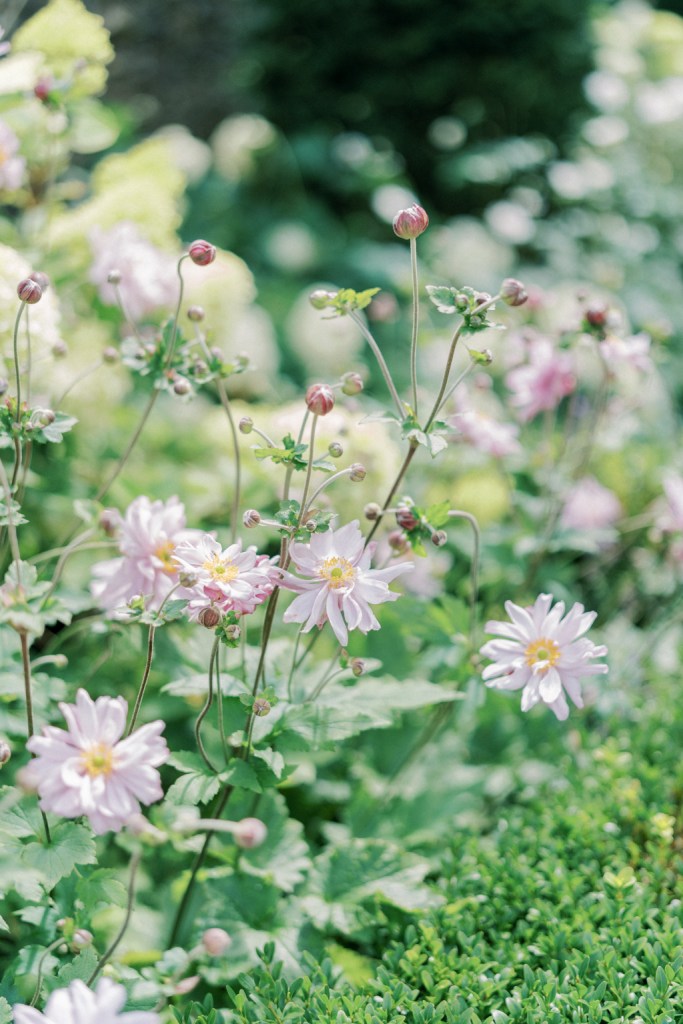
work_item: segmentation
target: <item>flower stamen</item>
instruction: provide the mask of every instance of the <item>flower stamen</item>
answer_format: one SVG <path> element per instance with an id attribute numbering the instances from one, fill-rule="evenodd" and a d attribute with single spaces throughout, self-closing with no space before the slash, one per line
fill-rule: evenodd
<path id="1" fill-rule="evenodd" d="M 109 776 L 112 772 L 114 767 L 114 757 L 112 748 L 106 744 L 102 743 L 96 743 L 82 754 L 82 764 L 85 771 L 91 778 L 101 775 Z"/>
<path id="2" fill-rule="evenodd" d="M 353 564 L 347 559 L 340 556 L 330 556 L 322 562 L 318 569 L 318 575 L 327 582 L 332 589 L 337 589 L 346 586 L 354 580 L 355 572 Z"/>
<path id="3" fill-rule="evenodd" d="M 525 658 L 527 665 L 535 671 L 544 673 L 558 662 L 561 652 L 558 644 L 552 639 L 542 637 L 532 642 L 526 647 L 525 654 Z"/>
<path id="4" fill-rule="evenodd" d="M 201 567 L 208 572 L 213 580 L 225 583 L 233 581 L 239 574 L 239 567 L 229 560 L 223 560 L 220 554 L 217 553 L 203 563 Z"/>

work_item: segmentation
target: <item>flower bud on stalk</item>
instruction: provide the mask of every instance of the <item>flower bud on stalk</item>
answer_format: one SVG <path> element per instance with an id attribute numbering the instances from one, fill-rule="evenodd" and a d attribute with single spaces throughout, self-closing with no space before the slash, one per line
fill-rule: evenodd
<path id="1" fill-rule="evenodd" d="M 358 463 L 351 464 L 349 478 L 351 482 L 361 482 L 365 479 L 367 471 L 363 465 Z"/>
<path id="2" fill-rule="evenodd" d="M 245 849 L 250 849 L 260 846 L 265 840 L 267 836 L 267 827 L 260 819 L 252 818 L 245 818 L 235 824 L 233 832 L 234 839 L 237 845 Z"/>
<path id="3" fill-rule="evenodd" d="M 375 521 L 382 515 L 382 508 L 377 502 L 369 502 L 364 509 L 364 515 L 367 520 L 371 521 Z"/>
<path id="4" fill-rule="evenodd" d="M 4 740 L 0 740 L 0 767 L 4 766 L 11 758 L 11 749 L 8 743 Z"/>
<path id="5" fill-rule="evenodd" d="M 436 530 L 431 535 L 431 542 L 435 547 L 439 547 L 444 546 L 447 542 L 447 533 L 443 530 Z"/>
<path id="6" fill-rule="evenodd" d="M 393 229 L 395 234 L 400 238 L 406 240 L 415 239 L 425 231 L 429 224 L 429 218 L 425 210 L 417 204 L 413 204 L 411 207 L 399 211 L 393 219 Z"/>
<path id="7" fill-rule="evenodd" d="M 199 623 L 208 629 L 213 629 L 217 627 L 221 620 L 221 615 L 219 611 L 212 607 L 207 607 L 202 609 L 198 616 Z"/>
<path id="8" fill-rule="evenodd" d="M 238 425 L 239 431 L 243 434 L 248 434 L 252 432 L 253 428 L 253 421 L 250 417 L 246 416 L 241 418 Z"/>
<path id="9" fill-rule="evenodd" d="M 68 347 L 63 340 L 59 340 L 53 344 L 51 349 L 52 355 L 56 358 L 61 358 L 65 357 L 68 353 Z"/>
<path id="10" fill-rule="evenodd" d="M 408 552 L 410 548 L 410 544 L 406 535 L 402 530 L 391 531 L 387 538 L 389 545 L 396 555 L 404 554 Z"/>
<path id="11" fill-rule="evenodd" d="M 306 390 L 305 401 L 309 411 L 318 416 L 325 416 L 334 408 L 335 400 L 334 393 L 332 389 L 329 385 L 321 383 L 317 383 L 312 385 Z"/>
<path id="12" fill-rule="evenodd" d="M 350 664 L 353 675 L 358 678 L 364 674 L 365 670 L 365 661 L 360 658 L 352 658 Z"/>
<path id="13" fill-rule="evenodd" d="M 213 956 L 219 956 L 223 954 L 232 943 L 230 935 L 223 929 L 215 927 L 207 929 L 203 934 L 201 941 L 206 952 Z"/>
<path id="14" fill-rule="evenodd" d="M 187 310 L 187 316 L 190 321 L 195 322 L 201 322 L 205 316 L 205 312 L 202 306 L 196 305 L 192 305 Z"/>
<path id="15" fill-rule="evenodd" d="M 119 358 L 119 352 L 115 347 L 111 346 L 107 346 L 102 353 L 102 358 L 104 362 L 108 364 L 112 364 L 118 362 Z"/>
<path id="16" fill-rule="evenodd" d="M 45 293 L 49 287 L 50 281 L 48 275 L 40 271 L 33 271 L 28 278 L 38 284 L 41 289 L 42 293 Z"/>
<path id="17" fill-rule="evenodd" d="M 183 396 L 192 392 L 192 386 L 190 381 L 183 377 L 178 376 L 173 385 L 173 390 L 176 395 Z"/>
<path id="18" fill-rule="evenodd" d="M 236 641 L 240 639 L 241 633 L 241 628 L 237 623 L 233 623 L 224 628 L 225 635 L 229 641 Z"/>
<path id="19" fill-rule="evenodd" d="M 413 512 L 411 508 L 407 506 L 400 506 L 396 512 L 396 520 L 398 524 L 403 530 L 408 531 L 414 530 L 419 524 L 420 520 Z"/>
<path id="20" fill-rule="evenodd" d="M 183 995 L 189 993 L 196 987 L 200 980 L 199 974 L 178 980 L 173 986 L 173 994 L 178 995 Z"/>
<path id="21" fill-rule="evenodd" d="M 341 457 L 344 451 L 343 447 L 340 443 L 335 441 L 330 443 L 328 447 L 328 452 L 331 457 L 336 459 Z"/>
<path id="22" fill-rule="evenodd" d="M 309 301 L 312 307 L 315 309 L 321 310 L 327 308 L 331 301 L 335 298 L 337 293 L 322 289 L 315 289 L 309 296 Z"/>
<path id="23" fill-rule="evenodd" d="M 348 396 L 354 396 L 362 392 L 364 387 L 363 380 L 357 372 L 351 371 L 342 375 L 341 379 L 342 383 L 342 392 Z"/>
<path id="24" fill-rule="evenodd" d="M 513 278 L 506 278 L 503 282 L 500 289 L 500 297 L 508 306 L 520 306 L 527 301 L 528 296 L 523 284 L 520 281 Z"/>
<path id="25" fill-rule="evenodd" d="M 18 297 L 27 304 L 35 304 L 40 301 L 42 294 L 42 290 L 39 284 L 30 278 L 26 278 L 20 282 L 17 288 Z"/>
<path id="26" fill-rule="evenodd" d="M 121 271 L 116 268 L 111 269 L 107 276 L 107 282 L 110 284 L 115 286 L 121 283 L 122 277 Z"/>
<path id="27" fill-rule="evenodd" d="M 243 516 L 243 525 L 249 529 L 254 528 L 260 524 L 261 520 L 261 514 L 255 509 L 248 509 Z"/>
<path id="28" fill-rule="evenodd" d="M 254 700 L 252 708 L 253 714 L 258 717 L 264 717 L 270 713 L 271 705 L 267 699 L 263 698 L 258 698 Z"/>
<path id="29" fill-rule="evenodd" d="M 189 255 L 192 261 L 197 265 L 202 266 L 206 266 L 212 263 L 216 257 L 216 248 L 210 243 L 204 240 L 196 240 L 189 246 Z"/>
<path id="30" fill-rule="evenodd" d="M 196 574 L 189 572 L 181 572 L 178 577 L 178 581 L 181 586 L 185 588 L 193 588 L 198 582 L 198 578 Z"/>
<path id="31" fill-rule="evenodd" d="M 94 936 L 88 929 L 80 928 L 75 930 L 71 938 L 71 949 L 75 952 L 88 947 L 92 945 Z"/>

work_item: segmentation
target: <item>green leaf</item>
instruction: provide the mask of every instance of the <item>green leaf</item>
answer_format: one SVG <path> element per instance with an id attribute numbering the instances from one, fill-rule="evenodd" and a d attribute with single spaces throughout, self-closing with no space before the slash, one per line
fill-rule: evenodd
<path id="1" fill-rule="evenodd" d="M 221 783 L 219 776 L 212 772 L 199 755 L 191 752 L 180 752 L 170 757 L 168 763 L 184 773 L 167 790 L 166 798 L 171 804 L 186 805 L 195 805 L 199 803 L 205 803 L 213 797 L 219 790 Z"/>
<path id="2" fill-rule="evenodd" d="M 99 956 L 92 946 L 90 946 L 80 951 L 71 963 L 63 965 L 58 972 L 58 978 L 67 985 L 77 979 L 87 982 L 95 969 L 99 961 Z"/>
<path id="3" fill-rule="evenodd" d="M 78 897 L 82 902 L 86 911 L 91 911 L 100 904 L 126 906 L 127 894 L 126 886 L 118 879 L 114 870 L 102 868 L 94 870 L 90 875 L 78 879 L 76 885 L 76 892 Z"/>
<path id="4" fill-rule="evenodd" d="M 13 1020 L 13 1012 L 10 1004 L 4 997 L 0 997 L 0 1024 L 10 1024 Z"/>
<path id="5" fill-rule="evenodd" d="M 23 848 L 22 859 L 25 865 L 35 869 L 43 876 L 48 891 L 52 889 L 61 878 L 69 874 L 77 864 L 90 864 L 96 861 L 95 843 L 91 830 L 84 825 L 73 822 L 64 822 L 52 828 L 50 845 L 41 842 L 31 842 Z"/>

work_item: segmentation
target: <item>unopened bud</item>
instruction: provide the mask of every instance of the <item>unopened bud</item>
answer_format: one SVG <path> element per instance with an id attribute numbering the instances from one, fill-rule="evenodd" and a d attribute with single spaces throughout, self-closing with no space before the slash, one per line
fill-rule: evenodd
<path id="1" fill-rule="evenodd" d="M 216 248 L 210 243 L 204 240 L 196 240 L 189 246 L 189 255 L 191 259 L 196 265 L 203 266 L 211 264 L 216 259 Z"/>
<path id="2" fill-rule="evenodd" d="M 472 360 L 477 364 L 486 366 L 491 364 L 493 360 L 493 355 L 490 349 L 479 350 L 467 349 Z"/>
<path id="3" fill-rule="evenodd" d="M 364 466 L 358 462 L 351 465 L 350 470 L 349 478 L 351 482 L 360 482 L 364 480 L 367 472 Z"/>
<path id="4" fill-rule="evenodd" d="M 65 357 L 68 353 L 68 347 L 64 341 L 60 339 L 53 344 L 51 349 L 52 355 L 56 358 L 61 358 Z"/>
<path id="5" fill-rule="evenodd" d="M 519 280 L 512 278 L 506 278 L 501 285 L 500 292 L 501 299 L 509 306 L 520 306 L 527 301 L 528 295 L 523 284 Z"/>
<path id="6" fill-rule="evenodd" d="M 71 947 L 74 952 L 88 947 L 93 944 L 93 935 L 88 929 L 80 928 L 73 932 L 71 939 Z"/>
<path id="7" fill-rule="evenodd" d="M 116 286 L 120 283 L 122 279 L 122 275 L 120 270 L 116 268 L 112 268 L 109 272 L 107 276 L 107 282 L 112 285 Z"/>
<path id="8" fill-rule="evenodd" d="M 475 301 L 476 307 L 486 303 L 490 302 L 492 298 L 491 294 L 486 292 L 482 292 L 475 295 Z"/>
<path id="9" fill-rule="evenodd" d="M 193 322 L 201 322 L 205 316 L 205 312 L 202 306 L 196 305 L 191 305 L 187 310 L 187 317 Z"/>
<path id="10" fill-rule="evenodd" d="M 593 327 L 602 327 L 606 326 L 608 318 L 608 313 L 607 306 L 600 306 L 588 307 L 585 313 L 585 318 L 589 325 Z"/>
<path id="11" fill-rule="evenodd" d="M 202 609 L 199 613 L 198 618 L 198 622 L 206 628 L 209 629 L 213 629 L 217 627 L 221 620 L 221 614 L 217 609 L 211 606 L 209 606 Z"/>
<path id="12" fill-rule="evenodd" d="M 179 376 L 175 381 L 173 385 L 173 390 L 176 395 L 183 396 L 192 392 L 192 386 L 189 380 L 183 377 Z"/>
<path id="13" fill-rule="evenodd" d="M 409 550 L 410 545 L 406 534 L 399 530 L 395 530 L 389 534 L 387 539 L 390 546 L 395 554 L 404 554 Z"/>
<path id="14" fill-rule="evenodd" d="M 252 708 L 253 714 L 258 717 L 264 717 L 270 713 L 271 705 L 267 699 L 263 698 L 258 698 L 254 700 Z"/>
<path id="15" fill-rule="evenodd" d="M 243 525 L 249 529 L 257 527 L 261 521 L 261 514 L 255 509 L 248 509 L 243 516 Z"/>
<path id="16" fill-rule="evenodd" d="M 306 404 L 310 412 L 318 416 L 325 416 L 334 408 L 335 400 L 334 393 L 332 389 L 329 385 L 321 383 L 317 383 L 310 386 L 307 390 L 305 397 Z"/>
<path id="17" fill-rule="evenodd" d="M 100 514 L 99 519 L 99 527 L 109 536 L 114 536 L 116 533 L 121 523 L 121 517 L 118 510 L 110 508 L 104 508 Z"/>
<path id="18" fill-rule="evenodd" d="M 260 846 L 265 840 L 267 836 L 267 827 L 260 819 L 254 818 L 245 818 L 236 823 L 233 834 L 236 844 L 242 848 L 249 849 Z"/>
<path id="19" fill-rule="evenodd" d="M 331 457 L 336 459 L 341 457 L 344 451 L 343 446 L 338 442 L 334 441 L 329 444 L 328 448 L 328 452 Z"/>
<path id="20" fill-rule="evenodd" d="M 54 411 L 50 409 L 37 409 L 33 411 L 32 416 L 33 421 L 40 427 L 48 426 L 54 422 L 56 417 Z"/>
<path id="21" fill-rule="evenodd" d="M 420 521 L 419 517 L 415 515 L 411 508 L 407 506 L 400 506 L 396 512 L 396 520 L 399 526 L 404 530 L 409 532 L 413 530 L 418 526 Z"/>
<path id="22" fill-rule="evenodd" d="M 252 432 L 253 428 L 253 421 L 250 417 L 246 416 L 240 419 L 239 424 L 239 429 L 242 434 L 248 434 Z"/>
<path id="23" fill-rule="evenodd" d="M 425 231 L 429 224 L 429 218 L 425 210 L 416 204 L 414 204 L 410 207 L 399 211 L 393 219 L 393 229 L 395 234 L 399 237 L 406 240 L 411 239 L 415 239 Z"/>
<path id="24" fill-rule="evenodd" d="M 234 642 L 240 639 L 241 635 L 241 628 L 237 623 L 232 623 L 224 628 L 224 632 L 227 639 Z"/>
<path id="25" fill-rule="evenodd" d="M 380 518 L 382 511 L 381 506 L 375 502 L 371 502 L 366 505 L 364 509 L 364 517 L 370 521 L 374 521 Z"/>
<path id="26" fill-rule="evenodd" d="M 217 956 L 221 956 L 231 944 L 232 940 L 229 934 L 223 929 L 215 927 L 207 929 L 203 934 L 201 941 L 204 948 L 210 955 Z"/>
<path id="27" fill-rule="evenodd" d="M 49 101 L 51 93 L 54 87 L 54 83 L 52 78 L 48 76 L 41 76 L 36 83 L 33 90 L 35 96 L 41 103 L 45 103 Z"/>
<path id="28" fill-rule="evenodd" d="M 39 285 L 43 294 L 46 292 L 50 284 L 50 279 L 46 273 L 39 271 L 34 271 L 29 275 L 29 279 L 32 280 Z"/>
<path id="29" fill-rule="evenodd" d="M 42 294 L 42 290 L 39 284 L 30 278 L 26 278 L 20 282 L 17 288 L 18 297 L 26 304 L 34 304 L 40 301 Z"/>
<path id="30" fill-rule="evenodd" d="M 313 533 L 317 531 L 318 525 L 314 519 L 310 519 L 304 524 L 304 528 L 310 533 Z"/>
<path id="31" fill-rule="evenodd" d="M 9 761 L 11 757 L 11 749 L 8 743 L 4 740 L 0 740 L 0 767 L 5 765 Z"/>
<path id="32" fill-rule="evenodd" d="M 185 571 L 180 573 L 179 572 L 178 580 L 180 585 L 185 588 L 193 588 L 198 582 L 198 577 L 196 574 Z"/>
<path id="33" fill-rule="evenodd" d="M 341 379 L 342 383 L 342 392 L 348 396 L 354 396 L 363 391 L 364 385 L 361 377 L 357 372 L 351 371 L 342 375 Z"/>
<path id="34" fill-rule="evenodd" d="M 315 289 L 309 296 L 309 301 L 312 307 L 319 310 L 327 308 L 331 301 L 335 298 L 337 293 L 328 291 L 323 289 Z"/>
<path id="35" fill-rule="evenodd" d="M 207 363 L 203 359 L 197 358 L 194 362 L 192 367 L 194 375 L 198 377 L 204 376 L 209 370 Z"/>
<path id="36" fill-rule="evenodd" d="M 431 542 L 435 547 L 439 547 L 444 546 L 447 542 L 447 535 L 446 531 L 442 530 L 436 530 L 431 535 Z"/>
<path id="37" fill-rule="evenodd" d="M 107 346 L 102 353 L 102 357 L 104 363 L 111 364 L 118 362 L 119 358 L 119 352 L 115 347 L 111 346 Z"/>
<path id="38" fill-rule="evenodd" d="M 365 661 L 360 658 L 353 658 L 350 662 L 350 666 L 353 674 L 355 677 L 359 677 L 363 675 L 365 671 Z"/>

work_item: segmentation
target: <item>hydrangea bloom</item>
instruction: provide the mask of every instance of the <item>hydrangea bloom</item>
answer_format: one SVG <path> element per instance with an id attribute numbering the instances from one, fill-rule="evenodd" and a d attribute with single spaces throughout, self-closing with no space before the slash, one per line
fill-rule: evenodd
<path id="1" fill-rule="evenodd" d="M 481 649 L 481 654 L 494 662 L 484 669 L 483 678 L 488 686 L 506 690 L 522 689 L 521 710 L 527 711 L 540 701 L 548 705 L 560 721 L 567 718 L 569 711 L 564 690 L 578 708 L 583 706 L 580 683 L 583 677 L 608 672 L 607 664 L 593 664 L 593 659 L 606 655 L 607 648 L 593 643 L 584 636 L 596 617 L 596 612 L 585 612 L 582 604 L 576 603 L 566 615 L 564 602 L 559 602 L 551 608 L 553 597 L 542 593 L 531 608 L 523 608 L 509 601 L 504 605 L 511 622 L 489 621 L 485 628 L 487 633 L 498 634 L 498 638 L 488 641 Z"/>
<path id="2" fill-rule="evenodd" d="M 363 633 L 380 628 L 370 605 L 396 600 L 400 595 L 389 590 L 388 584 L 400 575 L 413 569 L 412 563 L 399 563 L 380 570 L 370 569 L 370 563 L 374 547 L 365 543 L 357 520 L 338 529 L 313 535 L 309 544 L 296 542 L 291 545 L 290 554 L 297 570 L 308 578 L 302 579 L 289 573 L 284 574 L 282 586 L 299 594 L 285 612 L 283 621 L 304 623 L 302 631 L 306 632 L 329 621 L 340 644 L 344 647 L 348 641 L 348 630 L 360 629 Z"/>
<path id="3" fill-rule="evenodd" d="M 196 585 L 181 592 L 190 597 L 189 606 L 190 617 L 195 618 L 203 608 L 213 605 L 223 612 L 233 611 L 240 615 L 249 614 L 271 594 L 279 579 L 280 573 L 267 556 L 258 554 L 254 545 L 242 551 L 241 540 L 224 550 L 216 539 L 207 534 L 200 534 L 198 538 L 179 543 L 174 552 L 174 558 L 181 570 L 195 577 Z"/>
<path id="4" fill-rule="evenodd" d="M 166 761 L 169 753 L 165 740 L 160 736 L 165 724 L 160 720 L 142 726 L 125 739 L 121 739 L 126 725 L 127 703 L 124 698 L 103 696 L 93 701 L 84 689 L 79 689 L 75 704 L 60 703 L 59 707 L 67 722 L 68 730 L 45 725 L 41 735 L 33 735 L 26 745 L 35 758 L 30 765 L 31 780 L 38 790 L 41 808 L 65 818 L 88 817 L 95 834 L 119 831 L 131 816 L 140 812 L 140 803 L 149 804 L 160 799 L 163 795 L 157 767 Z"/>
<path id="5" fill-rule="evenodd" d="M 525 422 L 531 420 L 541 411 L 554 409 L 564 397 L 571 393 L 576 387 L 572 358 L 568 353 L 557 350 L 548 338 L 538 337 L 528 349 L 528 362 L 513 369 L 506 376 L 506 386 L 512 392 L 510 402 L 518 411 L 520 418 Z"/>
<path id="6" fill-rule="evenodd" d="M 99 1024 L 158 1024 L 160 1018 L 157 1013 L 148 1011 L 135 1011 L 120 1013 L 126 1001 L 126 991 L 123 985 L 119 984 L 108 978 L 101 978 L 93 993 L 82 980 L 74 980 L 68 987 L 56 990 L 50 995 L 43 1013 L 25 1004 L 16 1004 L 13 1009 L 15 1024 Z"/>
<path id="7" fill-rule="evenodd" d="M 129 505 L 124 517 L 114 513 L 114 526 L 118 528 L 119 548 L 123 557 L 97 563 L 92 570 L 94 579 L 91 586 L 93 596 L 100 606 L 110 612 L 123 607 L 136 595 L 149 596 L 148 607 L 157 609 L 177 581 L 178 567 L 174 554 L 179 543 L 202 536 L 201 531 L 185 528 L 185 508 L 176 496 L 165 502 L 153 500 L 141 495 Z"/>
<path id="8" fill-rule="evenodd" d="M 566 496 L 560 519 L 561 525 L 569 529 L 580 530 L 596 530 L 609 528 L 615 524 L 623 512 L 621 504 L 617 496 L 593 477 L 589 476 L 581 479 L 570 489 Z"/>
<path id="9" fill-rule="evenodd" d="M 121 274 L 119 288 L 127 315 L 134 320 L 138 320 L 154 310 L 172 305 L 175 301 L 177 284 L 174 258 L 156 248 L 140 234 L 138 227 L 130 221 L 122 221 L 107 231 L 97 226 L 90 233 L 90 242 L 94 257 L 90 272 L 90 279 L 97 287 L 102 301 L 109 305 L 117 305 L 116 289 L 108 280 L 111 271 L 116 270 Z"/>

